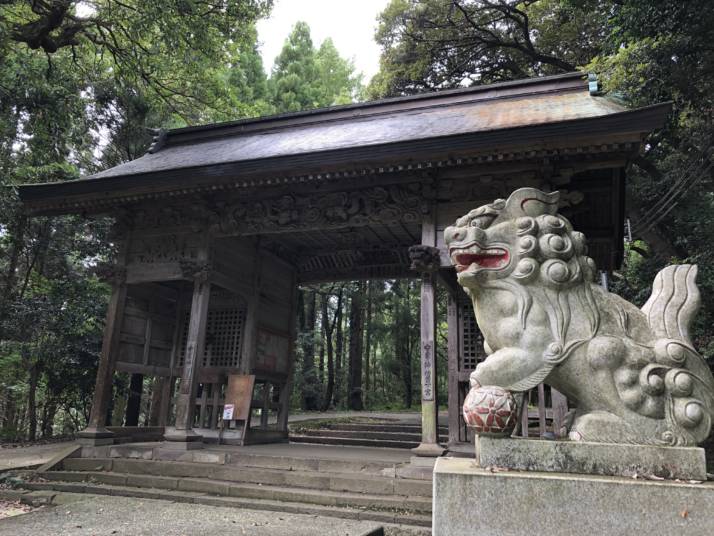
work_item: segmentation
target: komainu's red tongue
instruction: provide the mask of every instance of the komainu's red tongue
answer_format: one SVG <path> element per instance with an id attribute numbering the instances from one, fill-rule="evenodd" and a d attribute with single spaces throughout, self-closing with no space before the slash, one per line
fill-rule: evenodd
<path id="1" fill-rule="evenodd" d="M 497 268 L 505 265 L 508 261 L 508 253 L 504 251 L 505 252 L 496 255 L 484 254 L 463 253 L 456 256 L 457 263 L 461 266 L 467 267 L 474 263 L 483 268 Z"/>

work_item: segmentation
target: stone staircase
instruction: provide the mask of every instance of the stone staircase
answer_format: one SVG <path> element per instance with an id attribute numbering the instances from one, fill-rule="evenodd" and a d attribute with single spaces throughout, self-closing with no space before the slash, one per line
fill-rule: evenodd
<path id="1" fill-rule="evenodd" d="M 421 441 L 421 426 L 417 424 L 393 423 L 331 423 L 327 422 L 309 426 L 298 424 L 291 425 L 290 441 L 294 443 L 305 443 L 331 445 L 365 446 L 387 448 L 410 449 L 417 447 Z M 448 426 L 439 426 L 439 442 L 445 445 L 448 441 Z"/>
<path id="2" fill-rule="evenodd" d="M 192 461 L 166 461 L 158 459 L 141 459 L 152 453 L 156 456 L 157 446 L 150 450 L 122 447 L 106 450 L 107 456 L 64 459 L 54 470 L 36 473 L 23 485 L 26 489 L 150 498 L 219 506 L 227 506 L 375 521 L 419 529 L 415 534 L 429 534 L 424 528 L 431 526 L 432 482 L 430 478 L 405 471 L 411 478 L 399 478 L 400 464 L 387 461 L 369 461 L 349 459 L 326 459 L 234 453 L 222 456 L 223 463 L 208 463 Z M 184 459 L 214 460 L 205 450 L 182 453 Z"/>

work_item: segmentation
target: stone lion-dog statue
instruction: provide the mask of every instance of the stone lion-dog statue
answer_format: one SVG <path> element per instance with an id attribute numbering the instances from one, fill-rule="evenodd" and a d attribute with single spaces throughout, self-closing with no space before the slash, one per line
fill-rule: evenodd
<path id="1" fill-rule="evenodd" d="M 544 382 L 565 394 L 576 407 L 569 433 L 570 439 L 597 442 L 690 446 L 700 443 L 709 436 L 714 408 L 714 378 L 704 359 L 693 347 L 688 328 L 699 307 L 699 292 L 695 283 L 697 265 L 669 265 L 656 276 L 651 297 L 641 309 L 594 283 L 598 274 L 593 259 L 587 256 L 586 237 L 575 230 L 566 218 L 558 214 L 559 192 L 547 193 L 529 187 L 514 191 L 507 200 L 499 199 L 473 210 L 443 232 L 461 286 L 472 299 L 476 319 L 484 337 L 487 357 L 470 376 L 471 389 L 492 386 L 515 392 L 526 391 Z"/>

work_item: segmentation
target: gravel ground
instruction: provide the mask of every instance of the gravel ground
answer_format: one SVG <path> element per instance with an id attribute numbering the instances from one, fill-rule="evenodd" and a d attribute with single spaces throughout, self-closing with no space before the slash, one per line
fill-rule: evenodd
<path id="1" fill-rule="evenodd" d="M 31 506 L 23 504 L 19 501 L 12 501 L 8 500 L 0 499 L 0 520 L 10 517 L 25 514 L 35 509 Z"/>
<path id="2" fill-rule="evenodd" d="M 157 500 L 85 495 L 75 495 L 71 502 L 50 507 L 43 507 L 24 514 L 0 519 L 0 536 L 7 536 L 177 536 L 234 535 L 279 536 L 359 536 L 380 525 L 373 522 L 345 520 L 299 514 L 289 514 L 189 504 L 174 503 Z"/>

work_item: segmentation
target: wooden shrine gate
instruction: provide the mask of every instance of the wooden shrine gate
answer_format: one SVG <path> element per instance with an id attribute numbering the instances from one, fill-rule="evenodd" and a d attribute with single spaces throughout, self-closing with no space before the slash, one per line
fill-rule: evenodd
<path id="1" fill-rule="evenodd" d="M 589 237 L 589 254 L 604 271 L 617 268 L 622 256 L 625 168 L 649 131 L 662 125 L 668 104 L 629 111 L 598 93 L 579 73 L 376 101 L 320 110 L 160 132 L 147 155 L 86 178 L 70 182 L 21 186 L 20 195 L 29 214 L 113 215 L 117 256 L 102 272 L 112 288 L 89 426 L 79 435 L 91 444 L 111 443 L 117 436 L 105 427 L 115 371 L 154 378 L 156 394 L 152 421 L 173 444 L 191 449 L 216 438 L 229 374 L 254 376 L 254 422 L 238 442 L 285 441 L 294 358 L 296 288 L 299 284 L 326 281 L 421 277 L 421 354 L 422 442 L 415 453 L 435 457 L 445 451 L 437 442 L 436 289 L 441 284 L 449 291 L 449 434 L 451 447 L 469 439 L 459 414 L 470 371 L 483 356 L 483 347 L 443 243 L 443 229 L 469 210 L 526 186 L 562 191 L 560 211 Z M 418 274 L 410 269 L 410 247 L 417 245 L 438 255 Z M 555 414 L 542 413 L 542 418 L 562 419 L 562 404 L 555 404 Z"/>

